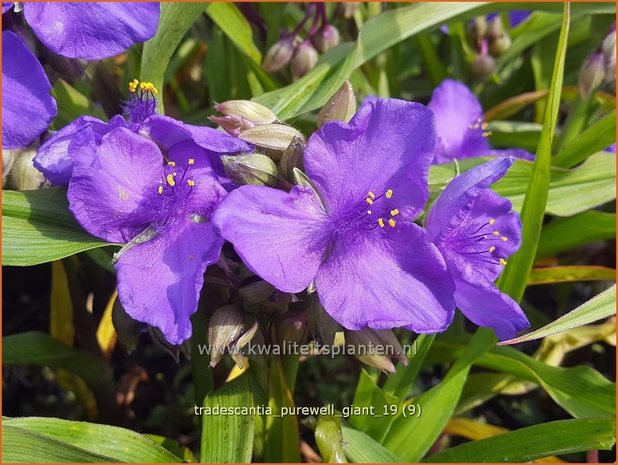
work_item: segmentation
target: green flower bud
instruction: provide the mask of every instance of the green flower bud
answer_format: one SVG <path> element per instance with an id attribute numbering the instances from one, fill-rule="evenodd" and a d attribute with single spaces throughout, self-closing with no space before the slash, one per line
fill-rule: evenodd
<path id="1" fill-rule="evenodd" d="M 5 157 L 5 152 L 11 152 L 13 157 L 10 169 L 10 172 L 8 172 L 10 184 L 17 190 L 33 190 L 41 188 L 45 182 L 45 178 L 42 172 L 41 172 L 34 167 L 32 162 L 37 152 L 38 144 L 11 150 L 3 150 L 3 162 Z M 10 157 L 7 153 L 7 162 Z"/>
<path id="2" fill-rule="evenodd" d="M 277 315 L 273 319 L 273 323 L 271 327 L 271 336 L 274 343 L 278 343 L 303 344 L 307 339 L 309 332 L 309 311 L 305 309 L 300 310 L 293 310 Z"/>
<path id="3" fill-rule="evenodd" d="M 295 137 L 304 141 L 303 135 L 298 131 L 290 126 L 282 124 L 266 124 L 250 128 L 242 132 L 238 137 L 240 139 L 257 146 L 278 152 L 278 157 L 274 154 L 276 158 L 280 158 L 282 154 L 289 146 L 291 142 Z"/>
<path id="4" fill-rule="evenodd" d="M 229 116 L 240 121 L 247 120 L 256 125 L 274 123 L 277 119 L 277 117 L 271 110 L 264 106 L 255 102 L 246 100 L 231 100 L 215 105 L 215 109 L 225 116 Z"/>
<path id="5" fill-rule="evenodd" d="M 9 173 L 13 165 L 15 158 L 15 150 L 3 149 L 2 152 L 2 186 L 4 187 L 6 183 Z"/>
<path id="6" fill-rule="evenodd" d="M 250 341 L 255 337 L 258 332 L 259 326 L 258 321 L 252 316 L 253 322 L 247 331 L 242 334 L 238 339 L 231 350 L 230 355 L 239 368 L 244 368 L 248 360 L 246 356 L 242 353 L 242 349 L 249 344 Z"/>
<path id="7" fill-rule="evenodd" d="M 246 305 L 261 305 L 264 311 L 264 307 L 276 311 L 280 311 L 286 308 L 288 304 L 298 301 L 298 300 L 294 294 L 286 293 L 280 291 L 270 284 L 261 280 L 242 287 L 239 292 Z"/>
<path id="8" fill-rule="evenodd" d="M 318 52 L 311 44 L 309 40 L 304 40 L 299 46 L 293 56 L 291 63 L 291 69 L 294 80 L 299 79 L 310 71 L 314 67 L 318 60 Z"/>
<path id="9" fill-rule="evenodd" d="M 335 321 L 326 311 L 315 294 L 310 297 L 311 301 L 309 306 L 310 312 L 310 321 L 311 333 L 315 336 L 319 336 L 323 344 L 332 345 L 334 344 L 336 333 L 342 329 L 340 324 Z"/>
<path id="10" fill-rule="evenodd" d="M 605 64 L 603 54 L 600 52 L 595 52 L 587 58 L 583 64 L 578 77 L 578 87 L 581 95 L 585 98 L 589 97 L 592 93 L 596 91 L 603 82 L 605 78 Z"/>
<path id="11" fill-rule="evenodd" d="M 131 354 L 137 346 L 141 329 L 145 326 L 144 324 L 132 319 L 126 312 L 117 297 L 112 308 L 112 323 L 118 337 L 118 339 L 125 349 L 127 353 Z"/>
<path id="12" fill-rule="evenodd" d="M 485 37 L 488 41 L 492 41 L 497 39 L 504 34 L 504 29 L 502 21 L 500 16 L 495 16 L 489 23 L 486 30 Z"/>
<path id="13" fill-rule="evenodd" d="M 283 37 L 268 50 L 263 62 L 262 66 L 264 70 L 270 73 L 276 72 L 288 65 L 294 53 L 294 37 L 290 36 L 291 37 Z"/>
<path id="14" fill-rule="evenodd" d="M 353 17 L 355 13 L 359 10 L 361 3 L 362 2 L 345 2 L 339 4 L 341 9 L 342 9 L 343 16 L 345 19 L 349 19 Z"/>
<path id="15" fill-rule="evenodd" d="M 345 337 L 347 345 L 355 346 L 355 350 L 356 356 L 361 362 L 385 372 L 393 374 L 396 370 L 390 358 L 397 359 L 407 366 L 407 359 L 400 344 L 391 330 L 377 330 L 365 328 L 359 331 L 344 330 Z"/>
<path id="16" fill-rule="evenodd" d="M 489 51 L 492 56 L 497 57 L 504 53 L 510 48 L 511 44 L 511 40 L 509 35 L 505 32 L 495 39 L 489 41 Z"/>
<path id="17" fill-rule="evenodd" d="M 487 32 L 488 27 L 486 17 L 484 16 L 477 16 L 471 23 L 469 30 L 470 38 L 475 42 L 484 38 Z"/>
<path id="18" fill-rule="evenodd" d="M 317 122 L 318 127 L 321 127 L 326 121 L 341 121 L 348 122 L 356 112 L 356 99 L 350 82 L 346 80 L 340 88 L 321 109 L 318 115 Z"/>
<path id="19" fill-rule="evenodd" d="M 215 367 L 222 358 L 225 352 L 229 350 L 236 342 L 241 335 L 243 330 L 243 315 L 235 305 L 227 305 L 216 310 L 211 318 L 208 329 L 208 340 L 210 347 L 211 367 Z"/>
<path id="20" fill-rule="evenodd" d="M 190 340 L 186 341 L 179 345 L 173 345 L 168 342 L 161 331 L 157 327 L 148 326 L 148 331 L 153 341 L 156 344 L 170 355 L 178 364 L 180 361 L 180 354 L 184 354 L 185 358 L 190 359 L 191 351 Z"/>
<path id="21" fill-rule="evenodd" d="M 332 48 L 336 47 L 340 42 L 340 36 L 339 31 L 335 27 L 330 24 L 327 24 L 317 32 L 312 38 L 312 42 L 315 47 L 319 52 L 324 53 Z"/>
<path id="22" fill-rule="evenodd" d="M 484 54 L 479 54 L 476 58 L 472 65 L 472 69 L 475 75 L 482 79 L 486 79 L 491 76 L 494 72 L 496 68 L 496 64 L 495 60 L 492 56 Z"/>
<path id="23" fill-rule="evenodd" d="M 616 76 L 616 32 L 614 28 L 606 37 L 602 43 L 602 51 L 605 63 L 605 82 L 609 84 L 615 88 Z"/>
<path id="24" fill-rule="evenodd" d="M 282 176 L 291 182 L 294 178 L 294 168 L 304 170 L 304 154 L 305 144 L 303 140 L 297 137 L 294 137 L 285 151 L 282 156 L 279 165 L 279 169 Z"/>
<path id="25" fill-rule="evenodd" d="M 266 155 L 256 153 L 252 154 L 229 156 L 223 156 L 221 157 L 225 171 L 229 178 L 238 185 L 243 185 L 247 184 L 256 185 L 276 186 L 279 182 L 278 177 L 278 170 L 276 165 L 271 158 Z"/>

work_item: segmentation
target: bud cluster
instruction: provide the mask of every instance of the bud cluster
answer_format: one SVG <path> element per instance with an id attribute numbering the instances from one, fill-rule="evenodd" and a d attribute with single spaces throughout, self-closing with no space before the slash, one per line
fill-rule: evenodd
<path id="1" fill-rule="evenodd" d="M 477 50 L 477 55 L 472 65 L 473 72 L 481 79 L 486 79 L 494 73 L 496 64 L 496 58 L 506 52 L 511 47 L 511 39 L 504 27 L 502 20 L 498 14 L 490 19 L 484 16 L 478 17 L 473 20 L 469 28 L 469 35 L 474 42 Z"/>
<path id="2" fill-rule="evenodd" d="M 613 91 L 615 91 L 616 75 L 616 32 L 614 24 L 600 45 L 583 63 L 578 76 L 578 85 L 579 91 L 582 97 L 587 98 L 594 92 L 604 83 Z"/>
<path id="3" fill-rule="evenodd" d="M 299 79 L 310 71 L 318 61 L 319 53 L 324 53 L 339 44 L 340 38 L 339 31 L 327 21 L 325 4 L 314 2 L 309 4 L 304 17 L 292 32 L 286 31 L 282 32 L 280 38 L 267 52 L 262 65 L 267 72 L 279 72 L 289 65 L 294 80 Z M 305 37 L 301 36 L 302 30 L 310 19 L 312 23 Z"/>

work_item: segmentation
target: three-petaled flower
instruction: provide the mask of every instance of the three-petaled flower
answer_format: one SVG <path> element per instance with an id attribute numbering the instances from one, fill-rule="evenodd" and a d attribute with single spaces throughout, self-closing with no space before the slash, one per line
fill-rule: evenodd
<path id="1" fill-rule="evenodd" d="M 518 214 L 511 210 L 511 202 L 488 188 L 503 176 L 515 160 L 511 158 L 499 158 L 473 168 L 453 179 L 434 203 L 425 220 L 425 224 L 429 239 L 434 242 L 443 255 L 455 284 L 454 298 L 458 308 L 475 324 L 493 328 L 500 340 L 512 338 L 518 331 L 530 326 L 526 316 L 515 301 L 495 287 L 493 282 L 501 272 L 507 258 L 517 250 L 521 241 L 521 224 Z"/>
<path id="2" fill-rule="evenodd" d="M 315 189 L 297 186 L 288 192 L 261 186 L 242 186 L 228 195 L 214 214 L 213 220 L 224 238 L 230 241 L 247 266 L 264 279 L 285 292 L 301 292 L 313 282 L 322 305 L 333 318 L 348 329 L 405 327 L 416 332 L 436 332 L 444 330 L 451 322 L 454 310 L 454 287 L 443 258 L 436 247 L 427 240 L 425 231 L 412 222 L 422 210 L 428 197 L 427 173 L 437 144 L 432 111 L 420 104 L 391 99 L 375 99 L 364 104 L 349 123 L 328 122 L 308 140 L 304 162 L 307 175 Z"/>

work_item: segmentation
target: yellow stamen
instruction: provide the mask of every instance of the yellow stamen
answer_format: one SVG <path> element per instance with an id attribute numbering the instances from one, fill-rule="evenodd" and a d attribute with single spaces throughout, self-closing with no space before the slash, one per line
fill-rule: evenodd
<path id="1" fill-rule="evenodd" d="M 504 266 L 505 264 L 506 266 L 507 262 L 504 258 L 500 258 L 499 261 L 500 264 Z"/>
<path id="2" fill-rule="evenodd" d="M 397 209 L 392 209 L 390 213 L 393 217 L 398 215 L 399 214 L 399 210 Z"/>
<path id="3" fill-rule="evenodd" d="M 158 194 L 162 194 L 163 192 L 163 186 L 159 186 L 158 189 Z"/>
<path id="4" fill-rule="evenodd" d="M 502 236 L 501 239 L 501 241 L 505 242 L 509 240 L 508 239 L 506 236 Z"/>
<path id="5" fill-rule="evenodd" d="M 496 221 L 496 220 L 492 218 L 493 219 L 489 219 L 489 225 L 493 225 Z"/>
<path id="6" fill-rule="evenodd" d="M 189 179 L 188 181 L 187 179 L 187 184 L 192 187 L 196 184 L 195 183 L 193 180 Z"/>
<path id="7" fill-rule="evenodd" d="M 136 90 L 139 84 L 139 82 L 137 79 L 133 79 L 129 84 L 129 91 L 133 94 Z"/>
<path id="8" fill-rule="evenodd" d="M 196 161 L 192 158 L 189 158 L 188 161 L 188 165 L 193 165 L 195 162 Z"/>
<path id="9" fill-rule="evenodd" d="M 493 133 L 490 131 L 484 131 L 482 134 L 482 136 L 486 138 L 490 137 Z"/>
<path id="10" fill-rule="evenodd" d="M 172 161 L 167 162 L 167 165 L 173 167 L 177 166 L 176 165 L 176 163 Z"/>
<path id="11" fill-rule="evenodd" d="M 390 199 L 391 198 L 393 194 L 393 190 L 392 189 L 388 189 L 385 194 L 386 198 Z"/>
<path id="12" fill-rule="evenodd" d="M 494 231 L 491 233 L 495 236 L 500 236 L 500 235 L 499 231 Z"/>
<path id="13" fill-rule="evenodd" d="M 388 220 L 388 222 L 389 226 L 394 227 L 395 227 L 396 222 L 392 218 Z"/>
<path id="14" fill-rule="evenodd" d="M 166 180 L 167 178 L 167 182 L 171 187 L 175 186 L 175 180 L 173 178 L 173 174 L 168 174 Z"/>
<path id="15" fill-rule="evenodd" d="M 494 252 L 496 248 L 495 246 L 491 246 L 489 249 L 490 254 L 491 253 Z"/>
<path id="16" fill-rule="evenodd" d="M 375 199 L 375 194 L 371 191 L 368 192 L 368 197 L 372 199 Z"/>
<path id="17" fill-rule="evenodd" d="M 383 228 L 385 225 L 384 220 L 381 218 L 379 218 L 378 221 L 379 226 Z"/>
<path id="18" fill-rule="evenodd" d="M 484 131 L 485 130 L 489 127 L 488 126 L 487 122 L 483 122 L 481 125 L 481 127 Z"/>
<path id="19" fill-rule="evenodd" d="M 371 198 L 367 197 L 366 200 L 366 202 L 370 205 L 374 204 L 373 203 L 373 200 Z"/>

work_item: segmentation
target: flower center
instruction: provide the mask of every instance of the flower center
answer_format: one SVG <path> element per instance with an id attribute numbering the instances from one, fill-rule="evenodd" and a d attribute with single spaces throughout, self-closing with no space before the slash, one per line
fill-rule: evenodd
<path id="1" fill-rule="evenodd" d="M 158 89 L 152 83 L 148 82 L 141 82 L 134 78 L 129 84 L 129 98 L 124 107 L 125 115 L 129 123 L 138 125 L 142 123 L 149 117 L 156 114 Z"/>
<path id="2" fill-rule="evenodd" d="M 162 176 L 156 189 L 157 195 L 161 202 L 156 202 L 155 225 L 158 228 L 164 226 L 176 217 L 180 216 L 186 212 L 189 205 L 189 202 L 195 192 L 196 181 L 191 177 L 192 166 L 196 163 L 193 158 L 189 158 L 186 167 L 179 167 L 174 161 L 168 161 L 164 168 Z"/>
<path id="3" fill-rule="evenodd" d="M 389 188 L 378 196 L 374 191 L 369 191 L 364 199 L 358 202 L 349 209 L 350 213 L 342 218 L 337 224 L 337 230 L 340 231 L 352 229 L 373 230 L 377 228 L 383 228 L 387 230 L 396 227 L 397 222 L 396 218 L 400 213 L 399 209 L 395 208 L 392 201 L 394 194 L 393 189 Z"/>
<path id="4" fill-rule="evenodd" d="M 488 124 L 484 120 L 482 117 L 478 117 L 473 123 L 469 125 L 469 129 L 476 130 L 480 130 L 481 132 L 482 137 L 487 138 L 491 136 L 492 132 L 487 130 L 488 128 Z"/>
<path id="5" fill-rule="evenodd" d="M 501 245 L 508 241 L 508 237 L 500 233 L 495 227 L 496 219 L 490 218 L 488 222 L 484 223 L 474 231 L 470 233 L 469 237 L 474 242 L 458 251 L 463 255 L 481 255 L 486 262 L 493 264 L 506 265 L 507 263 L 501 251 Z"/>

